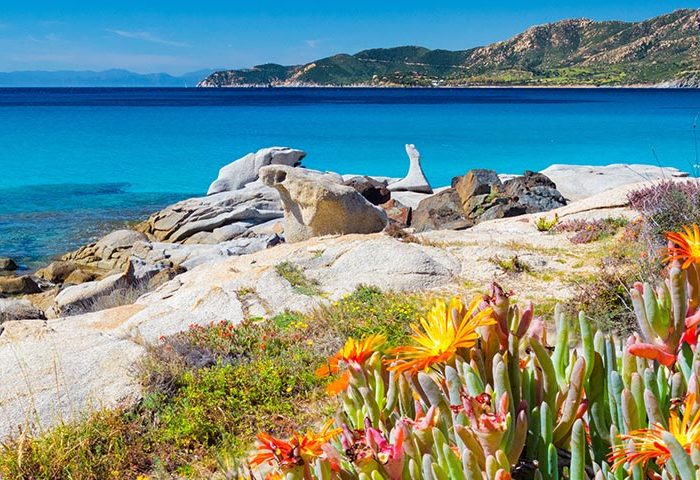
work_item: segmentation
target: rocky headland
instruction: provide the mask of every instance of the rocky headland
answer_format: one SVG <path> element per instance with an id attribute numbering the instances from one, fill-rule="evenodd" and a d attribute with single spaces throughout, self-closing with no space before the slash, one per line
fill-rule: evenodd
<path id="1" fill-rule="evenodd" d="M 308 311 L 343 297 L 360 285 L 373 285 L 387 291 L 445 291 L 487 283 L 508 274 L 496 259 L 520 258 L 534 274 L 526 279 L 510 278 L 511 289 L 526 286 L 531 297 L 556 295 L 559 301 L 572 294 L 563 279 L 568 271 L 591 269 L 589 257 L 595 246 L 570 244 L 566 234 L 541 232 L 537 224 L 543 217 L 561 220 L 633 217 L 626 194 L 639 187 L 661 180 L 688 176 L 679 170 L 637 165 L 614 165 L 603 167 L 555 165 L 541 172 L 526 171 L 523 175 L 499 175 L 490 170 L 473 170 L 453 179 L 451 186 L 432 188 L 421 169 L 419 150 L 408 144 L 409 168 L 405 179 L 391 179 L 313 171 L 303 167 L 304 151 L 283 147 L 264 148 L 223 167 L 204 196 L 185 200 L 158 211 L 132 230 L 119 230 L 64 256 L 31 275 L 18 275 L 11 259 L 0 259 L 0 370 L 3 380 L 0 397 L 4 413 L 0 422 L 0 438 L 18 432 L 18 427 L 45 428 L 93 409 L 137 400 L 142 392 L 132 370 L 134 362 L 158 339 L 198 325 L 224 320 L 237 324 L 247 318 L 265 318 L 287 311 Z M 280 264 L 291 264 L 314 285 L 313 292 L 302 291 L 280 272 Z"/>

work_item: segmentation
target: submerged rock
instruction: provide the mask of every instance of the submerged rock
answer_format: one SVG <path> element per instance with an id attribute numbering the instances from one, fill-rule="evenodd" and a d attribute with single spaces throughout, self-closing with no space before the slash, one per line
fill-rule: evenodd
<path id="1" fill-rule="evenodd" d="M 14 271 L 18 269 L 18 266 L 15 261 L 11 258 L 2 257 L 1 259 L 0 257 L 0 271 Z"/>
<path id="2" fill-rule="evenodd" d="M 312 237 L 333 234 L 372 233 L 381 231 L 387 225 L 387 215 L 383 210 L 374 206 L 354 189 L 337 182 L 335 178 L 321 173 L 283 166 L 268 166 L 260 169 L 260 178 L 267 185 L 277 189 L 284 205 L 285 239 L 289 242 L 298 242 Z"/>
<path id="3" fill-rule="evenodd" d="M 218 177 L 210 186 L 206 195 L 211 195 L 222 192 L 237 190 L 258 179 L 258 173 L 261 167 L 271 165 L 277 165 L 298 166 L 306 155 L 304 151 L 294 149 L 287 147 L 272 147 L 259 150 L 255 153 L 251 153 L 227 165 L 220 169 Z"/>
<path id="4" fill-rule="evenodd" d="M 420 152 L 411 144 L 406 144 L 406 151 L 409 157 L 409 170 L 405 178 L 388 185 L 389 191 L 408 191 L 422 193 L 434 193 L 422 169 L 420 162 Z"/>

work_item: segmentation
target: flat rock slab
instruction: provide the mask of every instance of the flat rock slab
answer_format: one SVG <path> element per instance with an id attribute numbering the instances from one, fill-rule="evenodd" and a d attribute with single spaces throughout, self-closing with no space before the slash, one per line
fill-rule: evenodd
<path id="1" fill-rule="evenodd" d="M 688 173 L 679 170 L 675 168 L 663 168 L 651 165 L 631 164 L 614 164 L 606 166 L 584 166 L 555 164 L 541 171 L 555 183 L 560 193 L 566 198 L 571 201 L 583 199 L 617 187 L 647 181 L 687 177 Z"/>

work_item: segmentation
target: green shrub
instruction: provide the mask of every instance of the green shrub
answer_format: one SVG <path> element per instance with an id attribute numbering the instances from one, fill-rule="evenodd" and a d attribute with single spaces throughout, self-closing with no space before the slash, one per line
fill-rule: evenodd
<path id="1" fill-rule="evenodd" d="M 290 262 L 286 261 L 276 265 L 275 268 L 276 272 L 283 278 L 288 281 L 297 293 L 309 296 L 321 295 L 322 291 L 320 290 L 318 281 L 308 278 L 301 267 Z"/>
<path id="2" fill-rule="evenodd" d="M 557 213 L 550 219 L 544 216 L 538 218 L 535 223 L 537 230 L 541 232 L 547 232 L 551 230 L 559 223 L 559 219 Z"/>

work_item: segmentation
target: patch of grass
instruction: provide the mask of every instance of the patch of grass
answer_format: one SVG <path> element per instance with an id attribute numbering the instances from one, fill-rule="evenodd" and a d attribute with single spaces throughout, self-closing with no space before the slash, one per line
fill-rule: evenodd
<path id="1" fill-rule="evenodd" d="M 128 411 L 117 409 L 96 412 L 83 421 L 67 423 L 36 437 L 29 435 L 21 435 L 3 444 L 0 450 L 0 478 L 13 479 L 41 479 L 45 480 L 78 479 L 111 479 L 134 478 L 141 474 L 151 471 L 152 465 L 149 454 L 150 447 L 142 435 L 147 420 L 137 411 Z"/>
<path id="2" fill-rule="evenodd" d="M 394 346 L 405 342 L 410 332 L 409 324 L 416 321 L 424 312 L 425 298 L 414 294 L 383 292 L 376 287 L 368 286 L 360 286 L 354 291 L 340 300 L 329 305 L 318 308 L 311 316 L 309 323 L 312 329 L 325 328 L 338 338 L 352 337 L 358 339 L 374 334 L 385 334 L 389 345 Z"/>
<path id="3" fill-rule="evenodd" d="M 309 296 L 315 296 L 323 294 L 319 287 L 319 282 L 306 276 L 302 268 L 288 261 L 279 263 L 275 267 L 275 271 L 290 284 L 297 293 Z"/>
<path id="4" fill-rule="evenodd" d="M 590 243 L 612 237 L 622 228 L 626 226 L 629 222 L 625 217 L 618 217 L 614 218 L 607 218 L 595 220 L 571 220 L 557 224 L 554 230 L 561 233 L 570 232 L 575 234 L 568 239 L 575 244 L 583 244 Z"/>
<path id="5" fill-rule="evenodd" d="M 559 222 L 559 218 L 556 213 L 551 219 L 544 217 L 540 217 L 536 220 L 535 225 L 538 231 L 543 232 L 548 232 L 554 228 Z"/>
<path id="6" fill-rule="evenodd" d="M 637 324 L 629 298 L 629 290 L 635 282 L 648 280 L 653 283 L 661 269 L 660 265 L 648 255 L 645 245 L 638 239 L 638 225 L 631 224 L 622 230 L 622 234 L 609 243 L 607 254 L 598 259 L 595 270 L 588 274 L 571 276 L 570 282 L 575 294 L 564 306 L 573 319 L 579 310 L 583 310 L 599 329 L 626 335 L 635 329 Z"/>
<path id="7" fill-rule="evenodd" d="M 503 271 L 507 273 L 524 273 L 531 272 L 532 270 L 531 266 L 527 263 L 522 260 L 516 255 L 512 255 L 511 257 L 504 259 L 497 256 L 492 257 L 490 261 L 500 268 Z"/>

